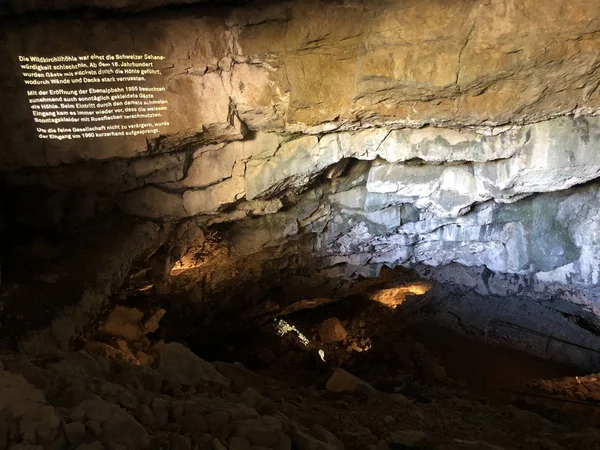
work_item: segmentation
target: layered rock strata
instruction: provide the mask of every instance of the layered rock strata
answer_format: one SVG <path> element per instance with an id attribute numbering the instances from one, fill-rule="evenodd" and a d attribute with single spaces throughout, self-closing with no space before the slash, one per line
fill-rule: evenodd
<path id="1" fill-rule="evenodd" d="M 207 9 L 197 6 L 142 15 L 82 19 L 40 18 L 35 24 L 11 17 L 1 31 L 0 77 L 4 84 L 1 102 L 15 106 L 0 113 L 7 138 L 0 159 L 12 229 L 50 225 L 63 231 L 121 215 L 152 232 L 147 246 L 133 237 L 133 257 L 127 256 L 128 282 L 120 288 L 122 295 L 167 296 L 189 300 L 190 308 L 206 308 L 206 321 L 228 308 L 252 308 L 250 316 L 267 315 L 289 307 L 295 300 L 324 297 L 312 287 L 334 294 L 357 275 L 376 276 L 384 266 L 439 267 L 422 273 L 493 295 L 567 299 L 577 301 L 586 315 L 595 316 L 600 293 L 600 220 L 598 216 L 600 163 L 599 76 L 600 15 L 588 1 L 554 2 L 542 11 L 536 3 L 510 1 L 478 3 L 320 2 Z M 62 141 L 37 139 L 16 56 L 124 52 L 163 54 L 160 79 L 169 101 L 168 127 L 161 136 Z M 264 293 L 275 286 L 292 295 L 278 302 Z M 101 242 L 122 231 L 115 228 L 99 238 Z M 31 214 L 42 202 L 49 214 Z M 103 299 L 120 289 L 115 286 L 101 293 Z M 501 283 L 489 285 L 491 271 Z"/>

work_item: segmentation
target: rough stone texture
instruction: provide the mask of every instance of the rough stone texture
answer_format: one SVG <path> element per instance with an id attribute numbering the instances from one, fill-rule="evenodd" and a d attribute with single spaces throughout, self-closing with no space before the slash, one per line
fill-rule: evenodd
<path id="1" fill-rule="evenodd" d="M 331 318 L 326 320 L 321 324 L 319 328 L 319 332 L 320 338 L 323 343 L 333 343 L 337 342 L 342 341 L 347 337 L 347 332 L 342 324 L 339 319 L 335 318 Z"/>
<path id="2" fill-rule="evenodd" d="M 24 289 L 20 286 L 4 287 L 10 291 L 13 308 L 20 308 L 24 311 L 33 308 L 32 301 L 41 298 L 53 299 L 45 305 L 43 317 L 25 324 L 27 313 L 22 313 L 11 322 L 5 320 L 0 334 L 2 340 L 18 338 L 19 349 L 28 354 L 43 355 L 54 352 L 58 349 L 68 349 L 72 340 L 81 335 L 90 320 L 98 315 L 107 299 L 121 285 L 136 262 L 150 257 L 162 243 L 170 227 L 162 227 L 150 222 L 108 220 L 99 225 L 94 225 L 87 232 L 68 242 L 60 255 L 37 261 L 37 278 L 29 284 L 31 289 Z M 99 236 L 111 236 L 110 240 L 100 239 Z M 81 250 L 72 252 L 73 247 Z"/>
<path id="3" fill-rule="evenodd" d="M 2 24 L 0 35 L 0 77 L 3 81 L 1 122 L 6 140 L 0 153 L 0 169 L 11 205 L 3 215 L 17 218 L 13 228 L 47 225 L 61 231 L 81 228 L 120 249 L 108 251 L 100 276 L 73 299 L 57 306 L 34 329 L 46 328 L 22 346 L 32 352 L 57 344 L 63 349 L 111 294 L 171 296 L 190 300 L 178 318 L 198 331 L 223 311 L 236 308 L 250 318 L 273 317 L 321 298 L 331 298 L 349 279 L 378 276 L 382 267 L 406 266 L 492 296 L 510 297 L 512 276 L 519 278 L 519 296 L 545 301 L 550 292 L 577 305 L 579 314 L 595 316 L 600 296 L 600 199 L 598 179 L 600 175 L 599 62 L 600 16 L 596 6 L 586 0 L 555 1 L 541 9 L 535 1 L 506 0 L 484 4 L 464 0 L 452 2 L 324 2 L 312 1 L 218 9 L 207 15 L 201 5 L 150 13 L 146 16 L 119 15 L 90 18 L 44 17 L 33 23 L 16 18 Z M 165 54 L 160 82 L 167 89 L 169 126 L 161 136 L 59 142 L 36 139 L 16 57 L 21 54 L 117 53 L 124 52 Z M 107 226 L 95 232 L 90 222 L 108 223 L 112 213 L 147 221 L 130 228 Z M 109 9 L 137 9 L 142 3 L 119 1 L 107 4 Z M 283 290 L 286 299 L 265 298 L 271 286 Z M 70 2 L 56 1 L 40 5 L 55 10 Z M 473 327 L 482 330 L 482 321 L 473 317 Z M 24 9 L 41 6 L 34 1 L 23 4 Z M 497 275 L 489 286 L 488 270 Z"/>
<path id="4" fill-rule="evenodd" d="M 204 382 L 211 382 L 225 385 L 229 382 L 209 364 L 202 360 L 181 344 L 177 343 L 168 343 L 161 352 L 158 369 L 161 374 L 168 379 L 183 384 L 192 385 Z"/>
<path id="5" fill-rule="evenodd" d="M 389 439 L 390 444 L 398 445 L 405 448 L 421 448 L 426 447 L 427 443 L 427 438 L 426 434 L 420 431 L 408 430 L 400 430 L 392 433 Z"/>
<path id="6" fill-rule="evenodd" d="M 60 424 L 60 419 L 53 407 L 47 404 L 44 393 L 30 384 L 21 376 L 0 369 L 0 411 L 8 411 L 11 415 L 19 420 L 19 433 L 21 442 L 25 444 L 49 444 L 56 438 Z"/>
<path id="7" fill-rule="evenodd" d="M 289 450 L 293 448 L 306 450 L 387 449 L 380 443 L 387 441 L 396 446 L 422 445 L 426 448 L 450 444 L 455 447 L 516 448 L 524 443 L 535 448 L 541 446 L 537 440 L 542 432 L 544 438 L 564 448 L 578 448 L 583 441 L 586 448 L 597 448 L 600 435 L 588 410 L 574 412 L 570 405 L 548 417 L 522 406 L 522 397 L 498 404 L 476 397 L 465 388 L 439 384 L 412 386 L 405 392 L 415 400 L 383 391 L 373 392 L 369 400 L 360 395 L 338 394 L 324 391 L 320 382 L 315 386 L 290 386 L 246 369 L 239 363 L 206 363 L 230 382 L 217 391 L 203 381 L 184 392 L 171 391 L 168 381 L 155 369 L 95 358 L 82 352 L 63 352 L 60 356 L 32 360 L 26 357 L 1 359 L 8 369 L 0 373 L 0 433 L 7 424 L 10 433 L 0 436 L 0 448 L 20 449 L 65 448 L 89 450 L 108 449 L 169 448 L 176 450 L 193 448 L 242 450 L 255 449 Z M 558 391 L 577 401 L 594 401 L 600 394 L 598 374 L 586 377 L 540 382 L 544 391 L 534 390 L 529 393 L 544 393 L 547 408 L 556 403 Z M 272 412 L 259 412 L 244 405 L 241 398 L 249 388 L 272 402 Z M 184 430 L 182 419 L 187 413 L 207 418 L 212 424 Z M 146 418 L 154 415 L 148 405 L 168 411 L 162 430 Z M 117 399 L 124 395 L 138 397 L 142 403 L 132 411 L 118 406 Z M 20 432 L 29 428 L 23 424 L 36 424 L 35 440 L 23 441 Z M 222 424 L 230 425 L 230 435 L 225 439 L 212 434 Z M 50 440 L 44 440 L 43 425 L 50 423 L 56 432 Z M 63 429 L 68 437 L 84 438 L 78 445 L 64 438 Z M 419 342 L 413 340 L 414 349 L 420 344 L 420 353 L 429 351 Z M 383 322 L 377 320 L 368 326 L 382 326 Z M 15 416 L 6 416 L 6 404 Z M 183 416 L 170 414 L 178 410 Z M 297 371 L 297 365 L 287 370 Z M 465 436 L 474 436 L 467 442 Z"/>
<path id="8" fill-rule="evenodd" d="M 118 141 L 42 142 L 35 136 L 15 56 L 37 54 L 120 53 L 126 47 L 130 52 L 163 54 L 168 58 L 161 63 L 170 104 L 165 140 L 151 142 L 150 148 L 162 151 L 200 142 L 240 139 L 244 133 L 241 121 L 252 130 L 287 132 L 319 132 L 388 123 L 395 127 L 434 124 L 481 126 L 485 127 L 542 120 L 559 115 L 593 113 L 598 106 L 598 32 L 600 19 L 596 7 L 585 0 L 555 2 L 541 13 L 537 2 L 510 0 L 485 5 L 464 0 L 445 5 L 418 2 L 408 6 L 391 2 L 349 2 L 342 4 L 323 2 L 286 2 L 258 8 L 223 9 L 211 17 L 177 12 L 164 13 L 152 21 L 137 18 L 62 20 L 47 20 L 34 25 L 16 23 L 2 28 L 2 77 L 11 89 L 3 93 L 3 103 L 16 106 L 1 118 L 13 130 L 0 160 L 0 167 L 57 165 L 82 159 L 105 159 L 149 154 L 144 136 Z M 119 1 L 107 7 L 126 7 L 134 2 Z"/>
<path id="9" fill-rule="evenodd" d="M 117 10 L 134 11 L 141 11 L 167 5 L 181 5 L 195 3 L 210 2 L 213 4 L 218 4 L 218 0 L 148 0 L 141 2 L 137 0 L 53 0 L 49 1 L 33 0 L 6 0 L 7 6 L 12 13 L 21 14 L 31 12 L 64 11 L 83 9 L 87 8 L 98 9 L 105 9 L 111 11 Z"/>
<path id="10" fill-rule="evenodd" d="M 373 387 L 341 368 L 337 368 L 326 383 L 326 389 L 332 392 L 360 392 L 365 393 L 373 390 Z"/>
<path id="11" fill-rule="evenodd" d="M 109 334 L 122 337 L 129 340 L 137 340 L 142 334 L 142 330 L 139 324 L 143 317 L 143 312 L 135 308 L 129 308 L 121 306 L 117 306 L 110 314 L 102 326 L 101 330 Z"/>

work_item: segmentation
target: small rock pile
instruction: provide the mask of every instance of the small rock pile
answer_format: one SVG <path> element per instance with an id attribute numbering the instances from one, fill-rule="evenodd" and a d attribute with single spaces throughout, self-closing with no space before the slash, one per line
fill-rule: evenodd
<path id="1" fill-rule="evenodd" d="M 159 323 L 167 311 L 160 308 L 143 313 L 140 309 L 123 306 L 116 306 L 110 313 L 99 329 L 98 339 L 86 343 L 86 350 L 91 353 L 101 355 L 111 359 L 125 360 L 134 364 L 149 365 L 165 346 L 163 341 L 152 343 L 147 335 L 156 331 L 159 327 Z"/>
<path id="2" fill-rule="evenodd" d="M 340 450 L 345 448 L 336 437 L 323 427 L 315 426 L 307 429 L 279 411 L 268 398 L 264 397 L 244 380 L 253 375 L 240 366 L 219 363 L 220 372 L 211 364 L 201 359 L 180 343 L 168 343 L 159 353 L 152 367 L 132 364 L 126 361 L 112 361 L 92 356 L 85 351 L 66 354 L 52 360 L 32 361 L 19 357 L 5 360 L 6 370 L 0 370 L 0 450 L 37 450 L 50 449 L 103 450 L 165 449 L 180 450 L 292 450 Z M 221 373 L 230 371 L 234 376 L 230 378 Z"/>
<path id="3" fill-rule="evenodd" d="M 528 399 L 529 403 L 547 408 L 558 409 L 571 414 L 575 413 L 593 420 L 594 423 L 600 424 L 600 373 L 594 373 L 583 376 L 565 377 L 556 379 L 544 380 L 540 380 L 529 385 L 529 394 L 534 394 Z"/>
<path id="4" fill-rule="evenodd" d="M 583 376 L 569 377 L 564 377 L 559 379 L 547 380 L 541 380 L 531 384 L 531 387 L 548 394 L 561 397 L 566 399 L 596 402 L 600 407 L 600 373 L 596 373 Z"/>
<path id="5" fill-rule="evenodd" d="M 350 321 L 324 316 L 309 324 L 287 325 L 273 350 L 243 342 L 245 352 L 253 352 L 263 363 L 261 373 L 252 372 L 239 363 L 206 362 L 181 343 L 151 342 L 165 310 L 140 310 L 120 306 L 112 310 L 83 350 L 35 360 L 16 354 L 0 355 L 0 450 L 378 450 L 415 449 L 431 450 L 532 448 L 537 449 L 600 448 L 600 432 L 587 421 L 569 414 L 547 415 L 536 405 L 500 405 L 476 398 L 446 374 L 443 366 L 424 346 L 410 336 L 391 336 L 384 342 L 375 332 L 379 323 L 369 311 Z M 546 393 L 591 400 L 599 390 L 596 376 L 539 382 L 538 390 L 546 387 Z M 361 340 L 372 339 L 375 345 L 367 352 L 347 348 L 353 345 L 365 347 Z M 307 358 L 321 349 L 327 360 Z M 301 382 L 289 382 L 293 376 L 306 378 Z M 307 339 L 299 330 L 310 330 Z M 270 379 L 269 371 L 279 375 Z"/>
<path id="6" fill-rule="evenodd" d="M 386 353 L 392 353 L 394 360 L 394 364 L 401 368 L 408 373 L 417 373 L 424 379 L 429 381 L 440 382 L 447 379 L 447 374 L 442 361 L 428 350 L 423 344 L 410 335 L 385 336 L 378 328 L 377 318 L 370 317 L 368 311 L 352 320 L 341 320 L 337 317 L 331 317 L 321 322 L 313 334 L 309 346 L 322 349 L 327 361 L 336 365 L 352 365 L 353 360 L 372 350 L 373 338 L 379 339 L 380 343 L 379 347 Z M 385 346 L 381 345 L 381 339 L 385 339 Z"/>

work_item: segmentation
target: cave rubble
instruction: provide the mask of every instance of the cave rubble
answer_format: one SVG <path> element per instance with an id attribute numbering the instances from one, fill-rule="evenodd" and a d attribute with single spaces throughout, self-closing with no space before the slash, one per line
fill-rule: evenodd
<path id="1" fill-rule="evenodd" d="M 0 1 L 0 135 L 0 235 L 0 449 L 100 450 L 104 449 L 251 450 L 535 449 L 600 448 L 598 388 L 600 360 L 600 14 L 596 4 L 586 0 L 539 2 L 528 0 L 413 2 L 362 0 L 277 2 L 200 0 L 18 1 Z M 157 55 L 157 78 L 169 102 L 160 134 L 63 140 L 43 139 L 37 134 L 19 61 L 22 55 L 116 54 L 120 52 Z"/>

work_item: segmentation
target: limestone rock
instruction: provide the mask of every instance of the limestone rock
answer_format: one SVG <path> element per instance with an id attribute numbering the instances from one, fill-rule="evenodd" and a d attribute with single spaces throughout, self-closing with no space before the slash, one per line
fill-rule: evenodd
<path id="1" fill-rule="evenodd" d="M 185 412 L 183 416 L 180 421 L 181 431 L 185 433 L 190 433 L 201 432 L 205 433 L 209 431 L 209 426 L 207 421 L 203 415 L 198 412 L 193 411 L 189 412 Z"/>
<path id="2" fill-rule="evenodd" d="M 342 341 L 346 338 L 348 334 L 340 320 L 336 318 L 331 318 L 324 321 L 319 327 L 319 335 L 322 342 L 328 344 L 332 343 L 336 343 Z"/>
<path id="3" fill-rule="evenodd" d="M 246 388 L 240 395 L 240 400 L 247 406 L 255 409 L 259 412 L 263 414 L 267 414 L 272 412 L 272 402 L 268 399 L 260 394 L 259 392 L 252 388 Z"/>
<path id="4" fill-rule="evenodd" d="M 16 424 L 15 420 L 10 411 L 6 408 L 2 408 L 0 411 L 0 450 L 7 450 L 11 436 L 15 433 L 16 429 Z"/>
<path id="5" fill-rule="evenodd" d="M 159 308 L 149 317 L 148 317 L 142 325 L 142 327 L 144 334 L 151 333 L 155 332 L 158 329 L 160 320 L 162 319 L 166 312 L 163 308 Z"/>
<path id="6" fill-rule="evenodd" d="M 136 358 L 132 352 L 126 340 L 121 339 L 117 339 L 116 342 L 118 349 L 125 355 L 125 359 L 131 362 L 136 363 L 137 363 L 137 359 Z"/>
<path id="7" fill-rule="evenodd" d="M 226 411 L 214 411 L 204 416 L 206 417 L 211 435 L 212 435 L 219 439 L 226 440 L 231 433 L 232 427 L 230 424 L 230 414 Z"/>
<path id="8" fill-rule="evenodd" d="M 209 363 L 201 359 L 181 344 L 177 343 L 168 343 L 160 353 L 158 366 L 158 370 L 165 378 L 182 384 L 191 385 L 201 384 L 208 381 L 220 384 L 226 386 L 231 382 L 222 375 Z"/>
<path id="9" fill-rule="evenodd" d="M 138 351 L 135 353 L 135 357 L 139 362 L 139 364 L 144 365 L 148 365 L 152 363 L 153 359 L 153 357 L 142 351 Z"/>
<path id="10" fill-rule="evenodd" d="M 153 186 L 148 186 L 123 194 L 118 200 L 121 208 L 130 214 L 139 216 L 156 218 L 161 217 L 185 217 L 187 214 L 183 198 L 180 194 L 171 193 Z"/>
<path id="11" fill-rule="evenodd" d="M 136 412 L 135 416 L 138 421 L 145 427 L 151 429 L 156 429 L 156 424 L 155 417 L 152 411 L 149 406 L 145 405 L 141 405 Z"/>
<path id="12" fill-rule="evenodd" d="M 70 444 L 74 445 L 78 445 L 84 440 L 86 433 L 85 425 L 80 422 L 72 422 L 64 426 L 64 431 L 67 439 Z"/>
<path id="13" fill-rule="evenodd" d="M 169 439 L 170 444 L 172 450 L 188 450 L 192 449 L 190 439 L 175 433 L 171 433 Z"/>
<path id="14" fill-rule="evenodd" d="M 116 306 L 105 321 L 101 330 L 114 336 L 119 336 L 132 341 L 138 339 L 142 334 L 142 330 L 140 327 L 140 322 L 144 316 L 143 312 L 135 308 L 131 308 L 123 306 Z"/>
<path id="15" fill-rule="evenodd" d="M 81 23 L 49 14 L 32 23 L 24 18 L 7 21 L 0 31 L 0 77 L 3 81 L 1 120 L 4 140 L 0 168 L 12 229 L 80 230 L 91 237 L 70 248 L 88 249 L 94 241 L 102 250 L 66 259 L 55 253 L 57 274 L 66 267 L 73 276 L 39 273 L 47 299 L 63 294 L 69 298 L 42 306 L 49 325 L 20 346 L 37 355 L 67 348 L 115 291 L 189 297 L 207 321 L 233 305 L 260 318 L 311 305 L 304 297 L 285 304 L 261 302 L 248 287 L 280 283 L 282 275 L 313 271 L 314 277 L 298 277 L 305 291 L 324 284 L 333 292 L 347 280 L 378 275 L 383 267 L 410 266 L 426 277 L 465 288 L 449 308 L 463 313 L 473 330 L 487 329 L 486 320 L 473 305 L 485 295 L 501 306 L 493 310 L 501 317 L 514 316 L 521 326 L 534 324 L 539 331 L 552 321 L 563 324 L 566 336 L 577 335 L 589 348 L 598 348 L 600 339 L 561 315 L 581 311 L 596 322 L 600 274 L 599 218 L 600 136 L 598 73 L 599 17 L 594 2 L 557 0 L 543 8 L 532 0 L 503 0 L 482 6 L 476 2 L 301 2 L 234 8 L 227 5 L 216 15 L 167 10 L 149 13 L 150 21 L 119 13 Z M 38 139 L 17 55 L 82 53 L 107 48 L 164 54 L 156 80 L 170 104 L 164 118 L 169 124 L 158 134 L 105 139 Z M 151 363 L 153 354 L 162 352 L 158 367 L 166 382 L 145 372 L 131 384 L 150 383 L 165 394 L 181 396 L 190 384 L 229 384 L 213 367 L 179 346 L 130 348 L 142 333 L 155 331 L 163 311 L 144 322 L 138 311 L 120 307 L 109 315 L 103 331 L 119 338 L 118 349 L 99 342 L 88 343 L 88 350 L 102 350 L 108 358 Z M 100 395 L 133 411 L 147 427 L 167 426 L 163 407 L 153 411 L 106 385 Z M 26 445 L 55 436 L 55 415 L 47 404 L 41 419 L 20 424 Z M 246 392 L 247 407 L 220 405 L 231 418 L 253 419 L 273 406 Z M 83 6 L 131 11 L 168 1 L 85 0 Z M 76 4 L 66 0 L 3 2 L 18 10 L 60 10 Z M 430 300 L 441 292 L 404 289 L 371 298 L 392 307 L 407 299 L 406 291 Z M 359 390 L 367 387 L 348 373 L 336 372 L 327 385 L 334 390 Z M 91 418 L 82 417 L 90 433 L 100 435 L 108 420 L 105 406 L 96 405 Z M 209 430 L 204 410 L 180 412 L 187 429 Z M 446 377 L 440 362 L 421 359 L 418 365 L 435 380 Z M 507 312 L 517 297 L 541 320 Z M 153 267 L 143 285 L 128 274 L 147 263 Z M 557 316 L 544 322 L 543 302 L 560 302 Z M 84 383 L 62 375 L 54 385 L 71 382 L 77 403 Z M 347 333 L 336 325 L 322 342 L 342 342 Z M 9 313 L 9 330 L 26 329 Z M 248 304 L 233 303 L 240 292 L 248 293 Z M 123 214 L 131 217 L 131 224 L 106 218 Z M 105 228 L 82 227 L 89 222 L 106 223 Z M 561 352 L 563 358 L 577 358 L 574 352 Z M 82 283 L 70 288 L 81 273 Z M 71 299 L 70 291 L 84 293 Z"/>
<path id="16" fill-rule="evenodd" d="M 139 4 L 135 1 L 129 0 L 110 0 L 106 1 L 88 0 L 83 0 L 75 6 L 80 8 L 83 7 L 100 8 L 109 11 L 117 10 L 130 11 L 141 11 L 171 4 L 180 4 L 207 1 L 205 0 L 151 0 L 143 4 Z M 26 12 L 53 11 L 67 11 L 75 5 L 67 0 L 54 0 L 47 2 L 41 2 L 36 0 L 32 0 L 23 2 L 15 0 L 11 0 L 6 3 L 14 12 L 21 14 Z"/>
<path id="17" fill-rule="evenodd" d="M 343 450 L 344 446 L 337 439 L 329 437 L 329 440 L 322 440 L 313 436 L 306 432 L 301 430 L 297 426 L 291 430 L 290 436 L 294 445 L 300 450 Z M 321 434 L 323 436 L 322 431 Z"/>
<path id="18" fill-rule="evenodd" d="M 227 449 L 223 443 L 218 439 L 217 438 L 213 438 L 211 442 L 211 446 L 213 450 L 227 450 Z"/>
<path id="19" fill-rule="evenodd" d="M 152 400 L 151 408 L 154 415 L 154 422 L 157 428 L 161 429 L 166 426 L 169 421 L 169 403 L 165 400 L 161 398 L 156 398 Z"/>
<path id="20" fill-rule="evenodd" d="M 373 387 L 357 377 L 340 368 L 337 368 L 326 383 L 326 389 L 333 392 L 370 392 L 374 391 Z"/>
<path id="21" fill-rule="evenodd" d="M 103 444 L 116 444 L 123 445 L 127 448 L 136 449 L 143 449 L 149 442 L 149 437 L 145 429 L 129 414 L 118 406 L 97 398 L 84 401 L 71 411 L 71 418 L 74 420 L 86 421 L 86 424 L 95 430 L 95 434 Z"/>
<path id="22" fill-rule="evenodd" d="M 332 449 L 339 450 L 344 450 L 344 446 L 342 442 L 331 432 L 319 424 L 315 424 L 310 427 L 311 434 L 316 437 L 320 440 L 327 443 Z"/>
<path id="23" fill-rule="evenodd" d="M 392 393 L 394 394 L 390 394 L 390 398 L 395 402 L 402 406 L 403 407 L 410 408 L 414 408 L 414 405 L 410 399 L 403 395 L 398 393 Z"/>
<path id="24" fill-rule="evenodd" d="M 389 443 L 402 446 L 406 448 L 421 448 L 427 445 L 428 441 L 428 437 L 424 432 L 412 430 L 401 430 L 392 432 L 388 440 Z"/>
<path id="25" fill-rule="evenodd" d="M 228 446 L 229 450 L 251 450 L 251 448 L 249 442 L 245 438 L 234 436 L 233 436 L 229 438 L 228 442 Z"/>
<path id="26" fill-rule="evenodd" d="M 13 374 L 0 369 L 0 411 L 7 410 L 13 417 L 17 417 L 19 422 L 18 431 L 22 442 L 26 444 L 48 444 L 56 438 L 60 423 L 60 419 L 52 406 L 48 405 L 43 392 L 29 384 L 22 376 Z"/>
<path id="27" fill-rule="evenodd" d="M 276 418 L 268 416 L 264 416 L 254 419 L 246 419 L 236 422 L 234 426 L 234 436 L 244 438 L 252 445 L 271 447 L 275 446 L 282 438 L 283 434 L 283 428 L 281 422 Z"/>

